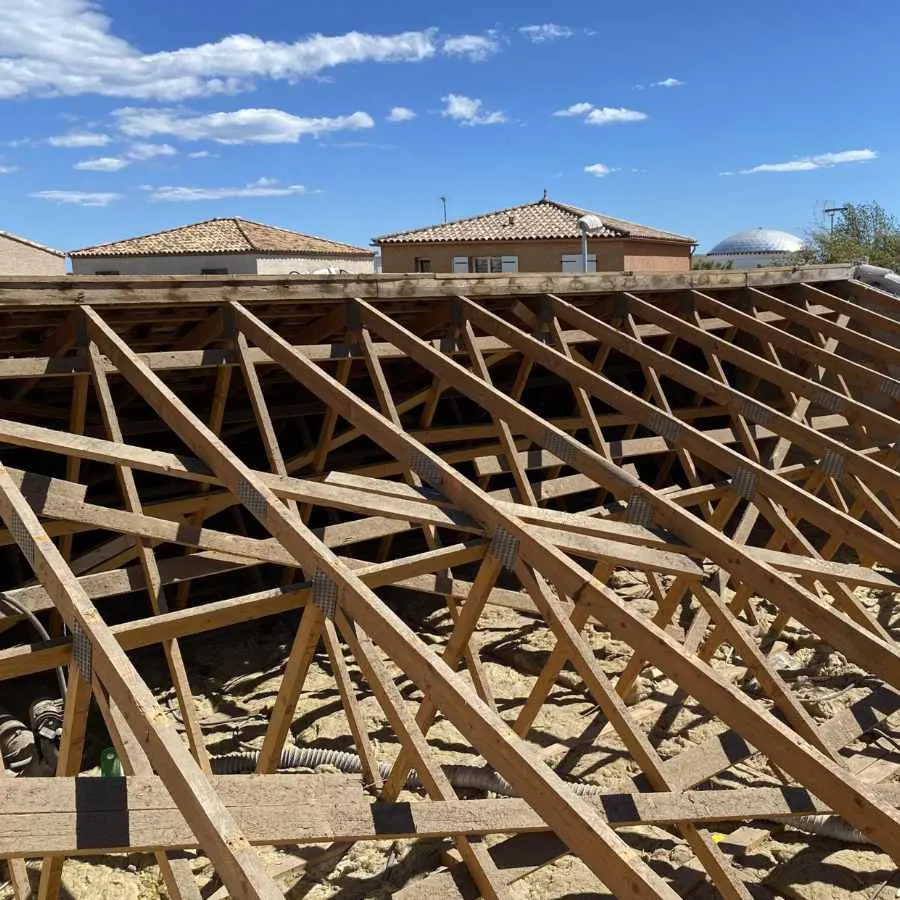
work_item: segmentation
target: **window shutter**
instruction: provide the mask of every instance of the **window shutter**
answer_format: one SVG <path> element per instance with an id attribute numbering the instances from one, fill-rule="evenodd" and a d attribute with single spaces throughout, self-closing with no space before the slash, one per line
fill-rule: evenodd
<path id="1" fill-rule="evenodd" d="M 452 262 L 452 271 L 455 273 L 469 273 L 469 261 L 468 257 L 453 257 Z"/>
<path id="2" fill-rule="evenodd" d="M 501 272 L 510 272 L 514 273 L 518 271 L 518 260 L 517 256 L 503 256 L 501 259 Z"/>
<path id="3" fill-rule="evenodd" d="M 562 257 L 561 271 L 565 273 L 579 273 L 583 271 L 582 266 L 582 258 L 581 254 L 563 254 Z M 588 254 L 587 263 L 587 272 L 597 272 L 596 254 Z"/>

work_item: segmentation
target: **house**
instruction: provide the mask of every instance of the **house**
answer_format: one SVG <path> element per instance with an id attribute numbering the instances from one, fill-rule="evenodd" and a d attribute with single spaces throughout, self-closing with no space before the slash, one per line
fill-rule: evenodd
<path id="1" fill-rule="evenodd" d="M 139 237 L 77 250 L 70 253 L 74 275 L 193 275 L 355 273 L 374 272 L 374 255 L 370 250 L 240 218 L 234 217 L 212 219 Z"/>
<path id="2" fill-rule="evenodd" d="M 0 276 L 43 276 L 64 275 L 66 270 L 64 253 L 50 248 L 6 231 L 0 230 Z"/>
<path id="3" fill-rule="evenodd" d="M 695 243 L 692 238 L 633 223 L 551 200 L 546 193 L 540 201 L 410 231 L 391 233 L 374 239 L 372 243 L 380 247 L 383 272 L 489 273 L 510 272 L 583 272 L 580 219 L 584 216 L 598 217 L 588 235 L 588 271 L 676 272 L 689 270 L 692 250 Z"/>

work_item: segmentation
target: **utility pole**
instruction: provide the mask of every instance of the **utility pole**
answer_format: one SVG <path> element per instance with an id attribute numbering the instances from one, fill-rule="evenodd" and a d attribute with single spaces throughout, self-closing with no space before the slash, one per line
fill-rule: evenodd
<path id="1" fill-rule="evenodd" d="M 442 203 L 443 213 L 443 223 L 447 223 L 447 199 L 445 196 L 441 196 L 440 199 Z"/>
<path id="2" fill-rule="evenodd" d="M 834 228 L 834 220 L 835 214 L 839 212 L 844 213 L 848 207 L 844 206 L 839 207 L 825 208 L 824 212 L 830 216 L 830 234 L 834 235 L 833 234 Z"/>

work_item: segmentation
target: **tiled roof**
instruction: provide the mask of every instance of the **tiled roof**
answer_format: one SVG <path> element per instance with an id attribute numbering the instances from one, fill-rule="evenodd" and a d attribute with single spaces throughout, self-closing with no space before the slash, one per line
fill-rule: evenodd
<path id="1" fill-rule="evenodd" d="M 591 233 L 593 237 L 652 239 L 677 242 L 694 243 L 692 238 L 656 229 L 553 201 L 546 197 L 539 202 L 511 207 L 477 216 L 404 232 L 396 232 L 372 239 L 375 244 L 406 243 L 448 243 L 482 241 L 578 239 L 582 236 L 577 219 L 586 214 L 596 215 L 603 221 L 603 228 Z"/>
<path id="2" fill-rule="evenodd" d="M 4 230 L 0 230 L 0 237 L 6 238 L 28 246 L 59 257 L 65 257 L 64 253 L 33 241 Z"/>
<path id="3" fill-rule="evenodd" d="M 239 218 L 220 218 L 133 238 L 72 251 L 72 257 L 245 253 L 259 253 L 372 256 L 371 251 L 350 245 L 304 234 Z"/>

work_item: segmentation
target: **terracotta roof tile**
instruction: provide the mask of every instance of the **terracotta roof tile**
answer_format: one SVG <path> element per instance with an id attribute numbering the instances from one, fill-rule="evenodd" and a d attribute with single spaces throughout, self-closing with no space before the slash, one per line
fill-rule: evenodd
<path id="1" fill-rule="evenodd" d="M 239 218 L 222 218 L 209 220 L 152 234 L 77 250 L 70 253 L 71 257 L 167 255 L 188 254 L 255 253 L 338 255 L 359 255 L 372 256 L 371 251 L 350 245 Z"/>
<path id="2" fill-rule="evenodd" d="M 375 238 L 373 242 L 378 244 L 401 243 L 437 243 L 483 241 L 567 239 L 579 239 L 581 234 L 577 219 L 588 213 L 599 216 L 605 226 L 591 236 L 617 238 L 625 237 L 694 243 L 692 238 L 648 227 L 599 213 L 595 213 L 545 198 L 535 203 L 511 207 L 477 216 L 404 232 L 396 232 Z"/>

